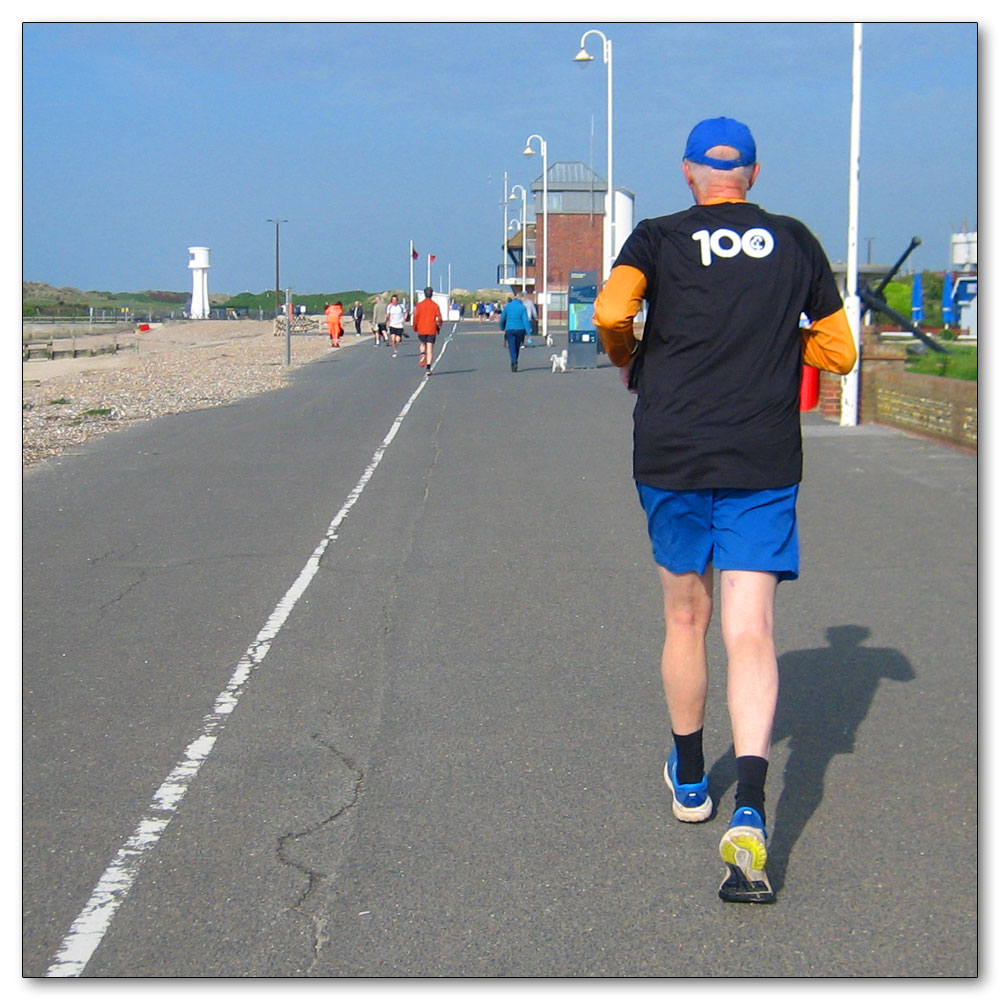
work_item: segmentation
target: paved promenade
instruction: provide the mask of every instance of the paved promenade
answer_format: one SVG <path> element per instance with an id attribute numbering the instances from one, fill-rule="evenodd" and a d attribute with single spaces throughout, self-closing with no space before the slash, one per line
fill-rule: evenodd
<path id="1" fill-rule="evenodd" d="M 802 578 L 779 589 L 776 632 L 783 683 L 768 790 L 774 907 L 723 905 L 717 844 L 732 800 L 734 769 L 724 698 L 724 660 L 717 622 L 710 633 L 712 680 L 705 750 L 719 815 L 703 826 L 676 824 L 660 774 L 669 736 L 658 673 L 662 599 L 629 471 L 632 400 L 609 366 L 552 374 L 545 347 L 524 351 L 520 372 L 510 373 L 499 332 L 473 323 L 446 327 L 433 377 L 422 383 L 413 339 L 393 361 L 387 349 L 360 343 L 301 369 L 288 387 L 228 406 L 167 417 L 101 439 L 24 477 L 23 973 L 115 977 L 970 977 L 978 973 L 977 457 L 878 426 L 845 429 L 807 413 L 801 510 Z"/>

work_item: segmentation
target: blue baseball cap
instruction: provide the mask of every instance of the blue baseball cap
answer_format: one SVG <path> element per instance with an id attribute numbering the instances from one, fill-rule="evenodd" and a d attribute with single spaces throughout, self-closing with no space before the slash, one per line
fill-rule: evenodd
<path id="1" fill-rule="evenodd" d="M 688 138 L 683 159 L 710 166 L 717 169 L 727 170 L 737 167 L 756 164 L 756 145 L 748 126 L 726 116 L 701 121 L 692 130 Z M 707 151 L 717 146 L 728 146 L 737 150 L 739 154 L 738 158 L 731 160 L 723 160 L 708 156 Z"/>

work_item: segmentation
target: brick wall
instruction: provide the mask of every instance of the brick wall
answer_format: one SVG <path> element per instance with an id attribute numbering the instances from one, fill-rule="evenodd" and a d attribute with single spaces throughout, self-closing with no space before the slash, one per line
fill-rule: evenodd
<path id="1" fill-rule="evenodd" d="M 869 419 L 868 415 L 874 413 L 873 378 L 875 372 L 893 370 L 903 371 L 906 358 L 905 345 L 900 343 L 882 342 L 875 327 L 865 326 L 862 335 L 860 394 L 860 423 Z M 819 380 L 819 397 L 818 408 L 822 416 L 839 421 L 841 408 L 840 404 L 842 376 L 821 370 Z"/>
<path id="2" fill-rule="evenodd" d="M 978 448 L 978 384 L 973 382 L 905 372 L 905 346 L 883 343 L 866 336 L 863 345 L 860 384 L 860 422 L 886 424 L 974 450 Z M 839 422 L 841 376 L 821 371 L 819 382 L 819 400 L 817 407 L 823 417 Z"/>
<path id="3" fill-rule="evenodd" d="M 971 449 L 978 449 L 978 385 L 974 382 L 896 371 L 879 371 L 870 379 L 873 401 L 868 420 L 897 427 L 947 441 Z"/>
<path id="4" fill-rule="evenodd" d="M 603 216 L 596 214 L 559 214 L 549 212 L 549 242 L 548 288 L 550 292 L 568 292 L 570 271 L 593 270 L 598 273 L 599 285 L 602 273 Z M 543 215 L 539 214 L 536 218 L 538 233 L 536 245 L 539 261 L 543 261 L 544 229 Z M 565 322 L 567 317 L 565 310 L 550 310 L 550 320 Z M 539 277 L 535 288 L 540 292 L 543 285 Z"/>
<path id="5" fill-rule="evenodd" d="M 819 388 L 817 409 L 824 418 L 839 421 L 841 408 L 841 376 L 825 371 L 819 371 Z"/>

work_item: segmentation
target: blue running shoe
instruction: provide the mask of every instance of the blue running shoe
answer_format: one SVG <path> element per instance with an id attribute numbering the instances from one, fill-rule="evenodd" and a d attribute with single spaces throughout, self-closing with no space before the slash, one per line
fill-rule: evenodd
<path id="1" fill-rule="evenodd" d="M 681 784 L 676 778 L 678 758 L 676 748 L 673 748 L 664 767 L 664 780 L 672 792 L 672 810 L 675 818 L 683 822 L 703 822 L 711 817 L 713 804 L 708 792 L 708 777 L 703 774 L 701 780 L 694 784 Z"/>
<path id="2" fill-rule="evenodd" d="M 771 903 L 775 901 L 775 895 L 765 871 L 768 835 L 761 817 L 756 810 L 748 807 L 741 807 L 735 811 L 729 827 L 720 842 L 720 856 L 727 866 L 727 873 L 719 889 L 720 898 L 728 902 Z"/>

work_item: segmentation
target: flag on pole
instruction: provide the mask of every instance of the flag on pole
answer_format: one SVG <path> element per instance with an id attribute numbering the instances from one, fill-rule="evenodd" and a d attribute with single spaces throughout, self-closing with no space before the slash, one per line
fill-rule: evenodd
<path id="1" fill-rule="evenodd" d="M 419 256 L 418 252 L 414 249 L 413 250 L 411 245 L 411 247 L 412 259 L 416 260 Z"/>
<path id="2" fill-rule="evenodd" d="M 923 302 L 922 279 L 922 273 L 918 271 L 913 274 L 913 283 L 911 297 L 911 318 L 915 324 L 923 321 Z"/>
<path id="3" fill-rule="evenodd" d="M 953 277 L 951 271 L 945 273 L 944 285 L 942 296 L 942 318 L 945 326 L 950 326 L 955 320 L 954 297 Z"/>
<path id="4" fill-rule="evenodd" d="M 436 259 L 436 255 L 429 255 L 429 260 L 432 264 Z"/>

